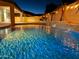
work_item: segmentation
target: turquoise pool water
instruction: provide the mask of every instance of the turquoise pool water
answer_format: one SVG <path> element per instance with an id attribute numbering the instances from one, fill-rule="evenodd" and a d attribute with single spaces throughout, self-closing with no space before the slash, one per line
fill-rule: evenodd
<path id="1" fill-rule="evenodd" d="M 29 29 L 27 30 L 21 30 L 12 32 L 8 34 L 5 38 L 1 40 L 0 45 L 0 59 L 79 59 L 79 50 L 76 49 L 67 45 L 66 45 L 60 41 L 61 39 L 64 43 L 64 39 L 54 37 L 53 34 L 49 34 L 46 32 L 42 30 L 34 29 Z M 75 37 L 77 39 L 78 39 L 78 32 L 76 36 L 76 32 L 73 32 L 75 33 L 71 32 L 67 35 L 71 35 L 72 34 L 74 38 Z M 77 40 L 77 43 L 78 43 L 79 40 Z M 77 38 L 76 37 L 77 36 Z"/>

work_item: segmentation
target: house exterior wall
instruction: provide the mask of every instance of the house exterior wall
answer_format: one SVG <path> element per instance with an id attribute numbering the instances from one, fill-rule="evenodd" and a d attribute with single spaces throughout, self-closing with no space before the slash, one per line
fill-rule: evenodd
<path id="1" fill-rule="evenodd" d="M 0 6 L 6 6 L 10 7 L 10 13 L 11 23 L 11 27 L 12 29 L 15 25 L 14 13 L 14 5 L 10 3 L 4 1 L 0 1 Z"/>
<path id="2" fill-rule="evenodd" d="M 19 17 L 15 17 L 16 20 L 14 21 L 17 23 L 22 23 L 20 22 L 25 23 L 39 23 L 40 22 L 40 18 L 42 17 L 39 16 L 33 16 L 29 17 L 21 17 L 23 18 Z"/>
<path id="3" fill-rule="evenodd" d="M 69 5 L 65 5 L 64 8 L 64 10 L 63 19 L 61 19 L 67 23 L 71 24 L 71 25 L 75 24 L 79 24 L 79 12 L 78 7 L 79 9 L 78 5 L 79 7 L 79 3 L 75 3 L 77 2 L 74 3 Z M 54 20 L 59 21 L 60 21 L 61 16 L 62 12 L 62 7 L 61 7 L 55 11 L 59 12 L 55 14 L 54 15 Z"/>

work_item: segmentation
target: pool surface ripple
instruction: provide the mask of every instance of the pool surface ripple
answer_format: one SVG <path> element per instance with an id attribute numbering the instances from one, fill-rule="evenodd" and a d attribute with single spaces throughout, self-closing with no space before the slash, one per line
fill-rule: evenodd
<path id="1" fill-rule="evenodd" d="M 6 38 L 3 39 L 0 43 L 0 59 L 79 59 L 79 53 L 75 50 L 66 46 L 65 46 L 62 44 L 57 40 L 56 40 L 54 36 L 45 32 L 46 31 L 35 29 L 31 29 L 33 30 L 25 30 L 15 31 L 7 35 Z"/>

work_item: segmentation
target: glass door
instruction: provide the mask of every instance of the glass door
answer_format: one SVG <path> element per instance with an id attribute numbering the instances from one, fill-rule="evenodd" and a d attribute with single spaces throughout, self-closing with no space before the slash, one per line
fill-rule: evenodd
<path id="1" fill-rule="evenodd" d="M 0 23 L 10 23 L 10 7 L 0 6 Z"/>

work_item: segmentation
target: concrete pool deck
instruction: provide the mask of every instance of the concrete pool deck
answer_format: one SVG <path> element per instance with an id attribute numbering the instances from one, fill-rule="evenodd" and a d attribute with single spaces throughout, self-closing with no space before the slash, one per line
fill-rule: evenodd
<path id="1" fill-rule="evenodd" d="M 0 29 L 9 27 L 10 25 L 10 23 L 0 23 Z"/>
<path id="2" fill-rule="evenodd" d="M 46 23 L 15 23 L 15 25 L 46 25 Z M 10 27 L 11 26 L 10 23 L 0 23 L 0 29 Z"/>

